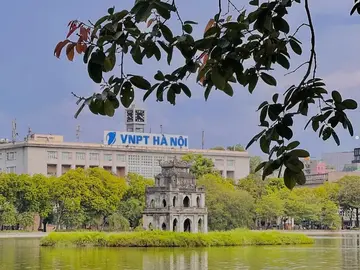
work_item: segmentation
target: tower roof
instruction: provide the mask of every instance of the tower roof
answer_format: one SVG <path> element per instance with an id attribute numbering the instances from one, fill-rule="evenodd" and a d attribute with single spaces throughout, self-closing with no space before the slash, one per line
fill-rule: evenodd
<path id="1" fill-rule="evenodd" d="M 175 155 L 174 160 L 164 161 L 160 161 L 160 164 L 161 168 L 186 168 L 186 169 L 190 168 L 191 165 L 187 162 L 182 160 L 178 160 Z"/>

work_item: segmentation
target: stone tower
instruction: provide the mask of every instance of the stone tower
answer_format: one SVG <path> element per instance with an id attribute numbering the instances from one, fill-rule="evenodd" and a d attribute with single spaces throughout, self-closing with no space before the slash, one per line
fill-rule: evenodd
<path id="1" fill-rule="evenodd" d="M 143 225 L 146 230 L 161 230 L 181 232 L 207 232 L 207 209 L 205 206 L 205 189 L 202 187 L 197 187 L 195 177 L 189 171 L 190 165 L 186 162 L 178 160 L 175 156 L 174 160 L 160 162 L 162 172 L 155 177 L 155 187 L 146 187 L 146 206 L 143 215 Z"/>

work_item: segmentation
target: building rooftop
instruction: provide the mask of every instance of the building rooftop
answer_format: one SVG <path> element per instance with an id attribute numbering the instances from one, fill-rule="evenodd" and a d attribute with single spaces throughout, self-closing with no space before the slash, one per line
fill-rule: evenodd
<path id="1" fill-rule="evenodd" d="M 31 147 L 54 148 L 90 149 L 99 150 L 118 151 L 139 152 L 137 151 L 150 152 L 157 152 L 162 153 L 169 152 L 182 154 L 191 153 L 204 154 L 217 156 L 240 157 L 249 157 L 249 153 L 245 151 L 241 152 L 237 151 L 220 150 L 198 149 L 184 149 L 168 147 L 154 146 L 142 146 L 138 145 L 134 146 L 130 145 L 107 145 L 99 143 L 68 142 L 63 141 L 63 136 L 59 135 L 52 135 L 34 134 L 31 136 L 29 136 L 27 141 L 13 142 L 0 144 L 0 149 L 11 149 L 15 147 Z"/>

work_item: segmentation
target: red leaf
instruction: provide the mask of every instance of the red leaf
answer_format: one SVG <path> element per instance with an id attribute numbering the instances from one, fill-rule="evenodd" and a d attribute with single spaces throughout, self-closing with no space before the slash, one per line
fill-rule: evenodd
<path id="1" fill-rule="evenodd" d="M 80 41 L 80 39 L 78 43 L 76 43 L 76 50 L 78 54 L 81 54 L 82 52 L 82 43 Z"/>
<path id="2" fill-rule="evenodd" d="M 77 25 L 77 21 L 73 21 L 70 26 L 70 28 L 66 38 L 68 38 L 82 25 L 84 24 L 80 23 L 79 25 Z"/>
<path id="3" fill-rule="evenodd" d="M 66 53 L 68 60 L 73 61 L 74 56 L 75 52 L 74 50 L 76 45 L 76 43 L 71 43 L 67 46 L 66 51 Z"/>
<path id="4" fill-rule="evenodd" d="M 215 21 L 214 19 L 210 19 L 205 29 L 204 33 L 205 33 L 214 25 Z"/>
<path id="5" fill-rule="evenodd" d="M 65 45 L 66 45 L 71 41 L 69 40 L 65 40 L 60 42 L 56 45 L 56 46 L 54 50 L 54 55 L 58 58 L 60 57 L 62 49 L 63 49 Z"/>
<path id="6" fill-rule="evenodd" d="M 153 17 L 152 19 L 150 19 L 147 23 L 147 24 L 148 29 L 155 20 Z"/>
<path id="7" fill-rule="evenodd" d="M 82 26 L 80 28 L 80 36 L 83 41 L 87 41 L 88 39 L 89 29 L 86 28 Z"/>
<path id="8" fill-rule="evenodd" d="M 203 58 L 203 66 L 205 66 L 209 57 L 210 56 L 206 53 Z"/>

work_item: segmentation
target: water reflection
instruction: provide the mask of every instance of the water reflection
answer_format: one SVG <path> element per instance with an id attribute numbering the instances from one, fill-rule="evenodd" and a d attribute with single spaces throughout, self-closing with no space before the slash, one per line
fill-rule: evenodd
<path id="1" fill-rule="evenodd" d="M 94 270 L 168 270 L 219 270 L 238 269 L 257 270 L 262 269 L 277 270 L 284 269 L 288 270 L 295 269 L 359 269 L 360 261 L 360 234 L 339 234 L 335 235 L 318 235 L 314 246 L 300 246 L 236 247 L 197 249 L 151 248 L 147 249 L 125 248 L 74 248 L 39 248 L 39 240 L 19 239 L 0 239 L 0 269 L 8 270 L 29 269 Z"/>

